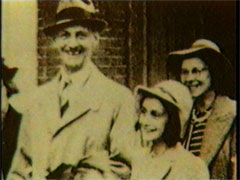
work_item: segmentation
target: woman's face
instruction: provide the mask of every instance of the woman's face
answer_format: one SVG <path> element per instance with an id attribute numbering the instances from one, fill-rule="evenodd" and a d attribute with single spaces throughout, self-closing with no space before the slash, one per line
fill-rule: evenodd
<path id="1" fill-rule="evenodd" d="M 211 84 L 211 80 L 210 73 L 207 66 L 206 65 L 201 59 L 195 57 L 195 58 L 186 59 L 182 62 L 181 71 L 181 82 L 188 87 L 190 91 L 193 98 L 197 98 L 198 97 L 204 93 L 210 88 Z"/>
<path id="2" fill-rule="evenodd" d="M 149 97 L 145 98 L 141 107 L 140 116 L 139 122 L 141 126 L 141 132 L 143 140 L 144 141 L 152 141 L 157 139 L 162 136 L 163 133 L 165 128 L 165 125 L 168 119 L 168 116 L 163 105 L 162 104 L 158 99 L 154 98 L 147 98 Z"/>

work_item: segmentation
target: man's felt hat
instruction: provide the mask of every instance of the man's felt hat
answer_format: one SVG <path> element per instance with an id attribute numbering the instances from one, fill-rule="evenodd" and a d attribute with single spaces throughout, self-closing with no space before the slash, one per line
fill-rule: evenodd
<path id="1" fill-rule="evenodd" d="M 100 32 L 107 26 L 107 22 L 103 20 L 96 17 L 94 17 L 98 11 L 94 6 L 93 2 L 90 0 L 61 0 L 59 3 L 56 14 L 55 18 L 55 22 L 54 24 L 49 26 L 44 29 L 44 33 L 49 36 L 55 35 L 55 34 L 63 29 L 70 27 L 77 26 L 81 26 L 85 27 L 94 32 Z"/>

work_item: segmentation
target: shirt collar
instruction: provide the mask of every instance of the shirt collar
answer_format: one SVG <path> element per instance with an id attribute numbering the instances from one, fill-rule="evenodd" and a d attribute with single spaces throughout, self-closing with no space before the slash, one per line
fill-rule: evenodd
<path id="1" fill-rule="evenodd" d="M 92 64 L 91 60 L 86 60 L 86 61 L 83 67 L 79 70 L 78 71 L 71 74 L 67 72 L 64 66 L 63 66 L 60 68 L 59 79 L 60 77 L 64 79 L 64 81 L 69 82 L 70 82 L 70 84 L 76 85 L 80 87 L 84 87 L 89 79 L 90 76 L 92 72 Z"/>

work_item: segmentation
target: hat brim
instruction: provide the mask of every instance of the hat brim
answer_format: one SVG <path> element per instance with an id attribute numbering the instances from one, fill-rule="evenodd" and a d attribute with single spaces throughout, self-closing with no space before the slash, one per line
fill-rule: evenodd
<path id="1" fill-rule="evenodd" d="M 77 26 L 81 26 L 85 27 L 94 32 L 99 32 L 103 31 L 103 29 L 107 26 L 107 22 L 99 19 L 76 19 L 78 20 L 73 20 L 66 22 L 64 22 L 59 24 L 55 24 L 51 26 L 46 27 L 43 31 L 48 36 L 52 36 L 56 34 L 60 31 L 66 28 L 71 27 Z"/>
<path id="2" fill-rule="evenodd" d="M 135 90 L 135 94 L 141 94 L 145 97 L 154 97 L 159 99 L 162 100 L 166 101 L 179 109 L 179 107 L 174 103 L 174 99 L 166 93 L 162 92 L 158 90 L 156 90 L 153 88 L 148 88 L 144 86 L 138 85 L 140 86 L 137 86 Z"/>
<path id="3" fill-rule="evenodd" d="M 196 57 L 201 59 L 202 60 L 209 66 L 214 67 L 219 70 L 221 70 L 224 68 L 229 68 L 229 70 L 233 68 L 232 67 L 230 60 L 225 56 L 223 54 L 216 51 L 210 48 L 192 48 L 183 50 L 179 51 L 176 51 L 169 54 L 167 60 L 167 72 L 174 73 L 172 74 L 178 73 L 180 72 L 180 68 L 183 61 L 183 60 L 192 58 Z"/>

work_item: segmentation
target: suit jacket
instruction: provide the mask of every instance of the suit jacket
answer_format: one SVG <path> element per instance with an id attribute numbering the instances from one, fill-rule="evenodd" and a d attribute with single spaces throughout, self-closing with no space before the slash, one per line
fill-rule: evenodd
<path id="1" fill-rule="evenodd" d="M 237 129 L 233 129 L 235 117 L 236 117 L 236 101 L 232 100 L 225 96 L 218 96 L 215 101 L 213 107 L 212 113 L 208 119 L 204 133 L 201 150 L 200 151 L 200 158 L 202 158 L 210 168 L 211 178 L 216 179 L 230 179 L 228 171 L 230 167 L 231 157 L 236 150 L 236 144 L 232 145 L 231 142 L 233 133 L 231 131 Z"/>
<path id="2" fill-rule="evenodd" d="M 11 165 L 12 160 L 17 146 L 17 139 L 20 125 L 21 119 L 21 114 L 20 114 L 10 105 L 7 113 L 4 119 L 4 123 L 2 131 L 2 157 L 3 173 L 5 178 L 7 174 Z"/>
<path id="3" fill-rule="evenodd" d="M 92 62 L 89 62 L 86 68 L 74 74 L 73 79 L 72 87 L 69 94 L 70 105 L 63 118 L 60 118 L 58 86 L 57 77 L 50 82 L 38 88 L 31 98 L 26 99 L 29 108 L 23 107 L 26 115 L 23 123 L 21 127 L 21 134 L 19 138 L 18 148 L 8 179 L 30 178 L 31 176 L 34 179 L 39 178 L 43 179 L 51 172 L 57 169 L 62 163 L 71 166 L 77 166 L 78 163 L 93 156 L 113 156 L 121 154 L 124 156 L 125 148 L 128 140 L 134 132 L 134 125 L 136 120 L 135 113 L 135 106 L 134 99 L 130 91 L 126 88 L 105 77 L 95 66 Z M 100 163 L 94 166 L 104 166 Z"/>

